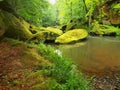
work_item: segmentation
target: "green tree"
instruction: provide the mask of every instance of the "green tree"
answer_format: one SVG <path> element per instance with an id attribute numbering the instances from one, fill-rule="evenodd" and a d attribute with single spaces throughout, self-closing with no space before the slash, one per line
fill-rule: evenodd
<path id="1" fill-rule="evenodd" d="M 56 5 L 52 5 L 50 4 L 48 9 L 46 10 L 42 16 L 42 25 L 45 26 L 55 26 L 57 23 L 57 6 Z"/>
<path id="2" fill-rule="evenodd" d="M 85 19 L 86 11 L 84 0 L 58 0 L 57 3 L 59 10 L 59 15 L 60 23 L 63 24 L 69 22 L 70 20 L 77 19 L 82 19 L 80 20 Z"/>
<path id="3" fill-rule="evenodd" d="M 42 16 L 44 16 L 44 12 L 48 9 L 49 5 L 48 1 L 46 0 L 3 0 L 7 2 L 11 5 L 11 8 L 21 17 L 27 21 L 33 24 L 37 25 L 41 25 L 42 21 Z"/>

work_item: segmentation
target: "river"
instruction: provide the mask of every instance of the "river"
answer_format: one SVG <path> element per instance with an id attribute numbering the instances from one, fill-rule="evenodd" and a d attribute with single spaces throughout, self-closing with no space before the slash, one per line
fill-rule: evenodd
<path id="1" fill-rule="evenodd" d="M 63 56 L 69 57 L 72 61 L 78 65 L 78 69 L 84 73 L 88 76 L 92 76 L 94 77 L 92 85 L 93 85 L 92 89 L 90 90 L 120 90 L 120 37 L 91 37 L 91 36 L 85 41 L 84 41 L 72 44 L 67 44 L 59 45 L 59 48 L 58 48 L 62 53 Z"/>
<path id="2" fill-rule="evenodd" d="M 112 71 L 110 70 L 116 71 L 120 71 L 120 38 L 110 37 L 89 37 L 88 40 L 81 42 L 80 42 L 73 44 L 59 45 L 59 48 L 63 55 L 68 57 L 70 58 L 78 65 L 79 69 L 88 74 L 92 74 L 92 75 L 97 73 L 101 74 L 106 71 Z"/>

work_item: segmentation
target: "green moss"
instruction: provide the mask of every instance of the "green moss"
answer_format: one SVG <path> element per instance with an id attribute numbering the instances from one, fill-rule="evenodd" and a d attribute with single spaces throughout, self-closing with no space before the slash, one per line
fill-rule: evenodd
<path id="1" fill-rule="evenodd" d="M 37 33 L 29 40 L 35 43 L 43 42 L 47 39 L 49 32 L 45 31 L 41 31 Z"/>
<path id="2" fill-rule="evenodd" d="M 24 48 L 25 51 L 23 52 L 22 61 L 23 65 L 26 67 L 37 67 L 35 68 L 40 67 L 51 66 L 52 65 L 48 60 L 44 60 L 46 59 L 38 54 L 36 49 L 29 49 L 25 48 L 27 49 Z"/>
<path id="3" fill-rule="evenodd" d="M 62 35 L 63 34 L 62 30 L 55 28 L 51 27 L 47 27 L 47 28 L 42 27 L 41 26 L 40 31 L 47 31 L 58 35 Z"/>
<path id="4" fill-rule="evenodd" d="M 6 37 L 8 37 L 20 40 L 26 40 L 32 38 L 32 34 L 27 31 L 27 30 L 16 27 L 14 27 L 10 26 L 7 30 L 5 34 Z"/>
<path id="5" fill-rule="evenodd" d="M 58 35 L 62 35 L 63 34 L 62 30 L 55 28 L 51 27 L 47 27 L 46 30 L 47 31 L 51 32 Z"/>
<path id="6" fill-rule="evenodd" d="M 33 82 L 38 83 L 40 83 L 44 81 L 44 79 L 42 75 L 42 72 L 39 70 L 35 72 L 31 72 L 26 78 L 26 82 L 29 83 L 31 80 L 32 84 Z M 33 80 L 35 81 L 32 81 Z"/>
<path id="7" fill-rule="evenodd" d="M 2 11 L 1 9 L 0 13 L 0 17 L 2 20 L 4 25 L 2 26 L 3 28 L 5 24 L 5 36 L 8 37 L 22 40 L 26 40 L 31 38 L 32 37 L 32 33 L 29 31 L 28 26 L 27 27 L 25 23 L 21 23 L 24 21 L 21 19 L 16 18 L 14 15 L 13 15 L 5 11 Z M 1 19 L 0 22 L 1 23 Z M 0 26 L 1 28 L 1 25 Z"/>
<path id="8" fill-rule="evenodd" d="M 64 34 L 63 33 L 62 31 L 56 28 L 49 27 L 45 28 L 44 27 L 40 28 L 40 31 L 34 35 L 32 39 L 30 41 L 38 43 L 39 42 L 44 42 L 46 40 L 55 40 L 57 36 L 58 37 L 60 35 Z"/>
<path id="9" fill-rule="evenodd" d="M 43 90 L 47 88 L 45 86 L 46 82 L 45 84 L 46 79 L 45 78 L 40 70 L 38 70 L 38 71 L 30 73 L 26 78 L 25 80 L 26 80 L 24 83 L 31 86 L 29 89 L 30 90 L 41 90 L 39 89 Z"/>
<path id="10" fill-rule="evenodd" d="M 57 38 L 55 41 L 57 43 L 69 43 L 74 41 L 78 41 L 78 40 L 86 38 L 88 35 L 87 31 L 83 29 L 76 29 L 69 31 L 58 37 Z"/>
<path id="11" fill-rule="evenodd" d="M 20 41 L 13 39 L 9 38 L 5 38 L 0 42 L 8 42 L 10 46 L 14 46 L 25 45 L 22 41 Z"/>
<path id="12" fill-rule="evenodd" d="M 48 32 L 47 33 L 45 38 L 47 39 L 45 40 L 55 40 L 56 38 L 57 37 L 63 34 L 62 30 L 56 28 L 48 27 L 43 30 L 44 31 Z"/>
<path id="13" fill-rule="evenodd" d="M 5 16 L 1 13 L 2 11 L 0 9 L 0 38 L 5 32 L 5 27 L 6 29 L 4 22 L 3 23 L 3 18 L 1 17 Z"/>

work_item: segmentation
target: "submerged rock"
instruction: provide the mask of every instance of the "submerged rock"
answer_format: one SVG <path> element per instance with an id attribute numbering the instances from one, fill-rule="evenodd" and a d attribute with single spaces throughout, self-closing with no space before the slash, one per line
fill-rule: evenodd
<path id="1" fill-rule="evenodd" d="M 86 38 L 88 36 L 88 32 L 86 30 L 82 29 L 76 29 L 69 31 L 58 37 L 57 38 L 55 41 L 57 43 L 70 43 L 71 42 L 80 40 Z"/>

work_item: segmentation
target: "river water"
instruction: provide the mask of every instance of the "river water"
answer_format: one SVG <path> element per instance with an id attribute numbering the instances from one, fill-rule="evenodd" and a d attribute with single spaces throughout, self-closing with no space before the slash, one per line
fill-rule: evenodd
<path id="1" fill-rule="evenodd" d="M 89 37 L 86 41 L 78 42 L 79 43 L 69 44 L 59 45 L 59 48 L 58 48 L 62 53 L 63 56 L 67 56 L 68 57 L 72 60 L 78 65 L 79 70 L 86 74 L 88 76 L 94 76 L 93 82 L 92 84 L 93 86 L 91 90 L 120 90 L 120 36 L 119 38 L 111 37 Z"/>
<path id="2" fill-rule="evenodd" d="M 79 69 L 80 70 L 86 73 L 87 74 L 91 75 L 95 75 L 97 74 L 102 75 L 103 73 L 114 72 L 120 72 L 120 38 L 110 37 L 89 37 L 88 40 L 81 42 L 80 42 L 73 44 L 59 45 L 59 48 L 62 53 L 62 55 L 66 56 L 70 58 L 78 65 Z"/>

